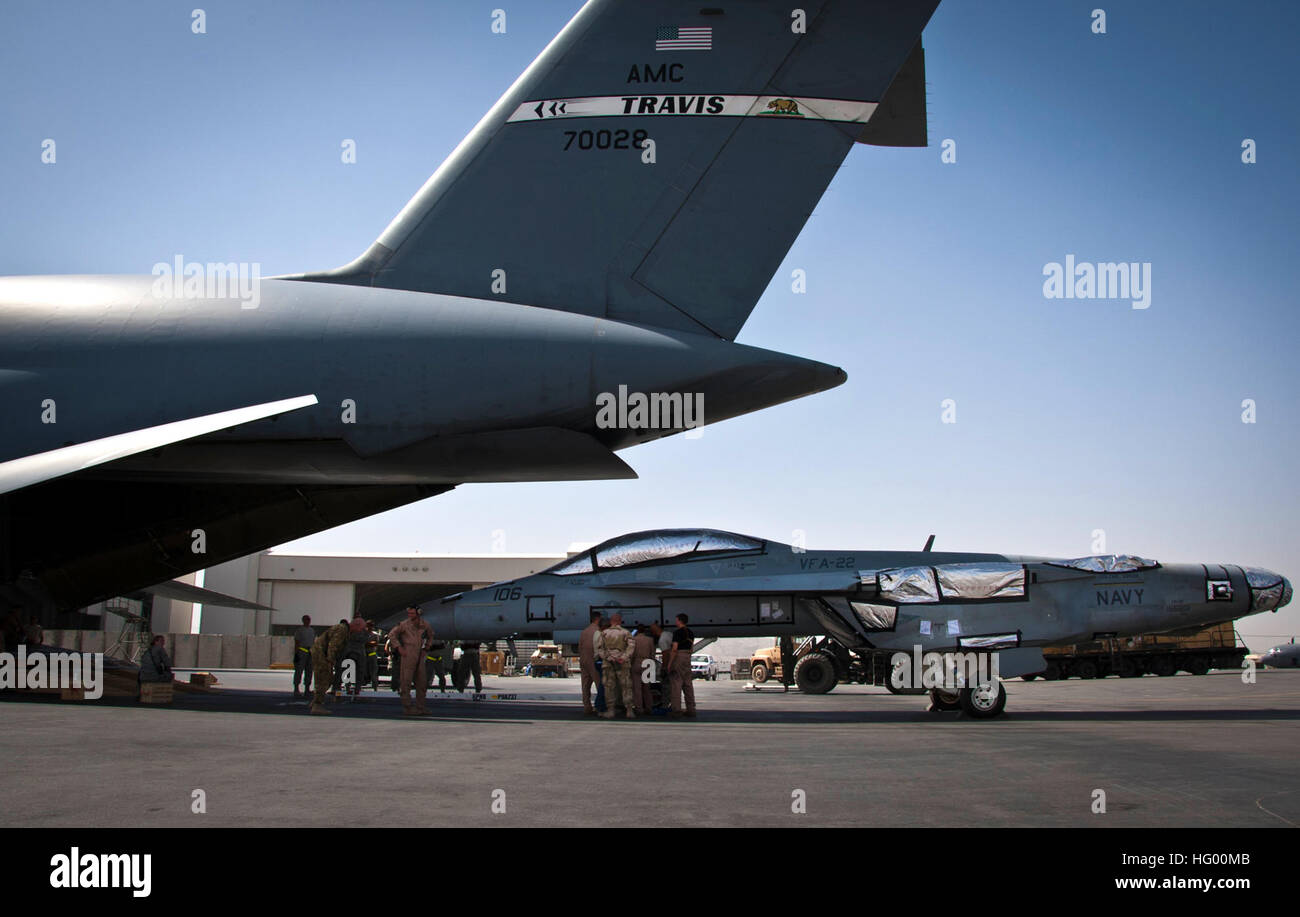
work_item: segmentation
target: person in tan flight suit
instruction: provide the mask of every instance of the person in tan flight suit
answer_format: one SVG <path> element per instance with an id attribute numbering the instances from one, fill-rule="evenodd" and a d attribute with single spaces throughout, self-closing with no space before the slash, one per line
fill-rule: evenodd
<path id="1" fill-rule="evenodd" d="M 421 618 L 419 607 L 409 605 L 406 611 L 407 619 L 391 630 L 388 639 L 400 652 L 401 697 L 404 715 L 426 715 L 425 702 L 427 687 L 425 654 L 433 639 L 433 629 Z M 412 705 L 410 692 L 413 679 L 416 687 L 416 702 Z"/>
<path id="2" fill-rule="evenodd" d="M 654 679 L 654 668 L 655 642 L 646 627 L 639 627 L 633 639 L 633 646 L 631 670 L 637 713 L 644 716 L 652 712 L 652 696 L 651 683 Z"/>
<path id="3" fill-rule="evenodd" d="M 598 623 L 601 616 L 600 611 L 592 611 L 590 615 L 590 625 L 581 632 L 579 642 L 579 650 L 581 674 L 581 687 L 584 715 L 594 716 L 596 711 L 592 704 L 591 692 L 600 677 L 595 664 L 594 637 L 599 630 Z"/>
<path id="4" fill-rule="evenodd" d="M 613 613 L 610 617 L 610 625 L 608 629 L 595 633 L 593 641 L 595 656 L 602 661 L 602 674 L 605 688 L 606 712 L 600 715 L 607 719 L 615 717 L 616 699 L 621 696 L 628 718 L 636 718 L 636 705 L 634 699 L 631 666 L 633 640 L 628 631 L 623 628 L 621 614 Z"/>
<path id="5" fill-rule="evenodd" d="M 335 667 L 347 642 L 348 634 L 364 631 L 365 620 L 357 616 L 349 624 L 340 622 L 317 636 L 311 647 L 311 655 L 313 671 L 313 698 L 309 713 L 317 715 L 331 713 L 324 706 L 324 700 L 334 681 Z"/>

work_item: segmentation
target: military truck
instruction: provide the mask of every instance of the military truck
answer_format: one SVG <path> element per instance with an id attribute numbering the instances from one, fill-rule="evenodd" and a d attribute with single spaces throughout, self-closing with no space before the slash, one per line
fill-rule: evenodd
<path id="1" fill-rule="evenodd" d="M 840 683 L 858 683 L 882 686 L 896 694 L 921 694 L 925 689 L 896 688 L 891 681 L 894 653 L 851 650 L 828 636 L 796 638 L 794 647 L 792 680 L 801 692 L 811 694 L 826 694 Z M 750 657 L 737 659 L 733 665 L 733 678 L 748 678 L 760 685 L 771 679 L 783 681 L 783 670 L 779 639 L 771 647 L 761 648 Z"/>
<path id="2" fill-rule="evenodd" d="M 533 677 L 568 677 L 568 668 L 559 645 L 552 643 L 543 643 L 538 645 L 532 654 L 529 661 L 529 674 Z"/>
<path id="3" fill-rule="evenodd" d="M 1027 681 L 1040 677 L 1047 681 L 1076 677 L 1090 679 L 1115 675 L 1128 678 L 1151 674 L 1170 677 L 1180 670 L 1195 675 L 1204 675 L 1212 668 L 1239 669 L 1248 650 L 1239 639 L 1231 622 L 1224 622 L 1187 634 L 1168 634 L 1146 635 L 1118 640 L 1113 638 L 1068 646 L 1046 647 L 1043 651 L 1048 667 L 1041 673 L 1020 676 Z"/>

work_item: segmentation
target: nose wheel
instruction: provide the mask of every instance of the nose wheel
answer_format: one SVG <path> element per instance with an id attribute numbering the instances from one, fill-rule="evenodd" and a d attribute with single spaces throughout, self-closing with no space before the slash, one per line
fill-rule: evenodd
<path id="1" fill-rule="evenodd" d="M 951 691 L 936 689 L 930 691 L 931 705 L 930 712 L 942 712 L 960 710 L 972 718 L 981 719 L 993 718 L 1003 713 L 1006 702 L 1006 691 L 1000 681 L 991 684 Z"/>
<path id="2" fill-rule="evenodd" d="M 998 716 L 1004 711 L 1006 700 L 1006 691 L 1000 681 L 993 683 L 960 690 L 960 707 L 971 718 L 990 718 Z"/>

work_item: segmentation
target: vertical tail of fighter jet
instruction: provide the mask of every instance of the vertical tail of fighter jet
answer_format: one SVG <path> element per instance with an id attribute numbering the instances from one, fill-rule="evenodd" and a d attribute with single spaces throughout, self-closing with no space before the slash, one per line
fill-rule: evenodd
<path id="1" fill-rule="evenodd" d="M 797 9 L 779 0 L 647 0 L 591 0 L 519 78 L 361 257 L 341 269 L 296 278 L 503 300 L 734 339 L 854 142 L 925 146 L 924 60 L 919 37 L 939 0 L 802 0 Z"/>

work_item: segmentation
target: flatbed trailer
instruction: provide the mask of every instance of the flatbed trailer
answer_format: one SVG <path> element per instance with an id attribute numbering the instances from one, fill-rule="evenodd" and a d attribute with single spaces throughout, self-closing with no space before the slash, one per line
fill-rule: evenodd
<path id="1" fill-rule="evenodd" d="M 1043 651 L 1048 666 L 1043 673 L 1020 676 L 1027 681 L 1041 677 L 1045 680 L 1056 680 L 1074 677 L 1087 678 L 1103 678 L 1108 676 L 1137 677 L 1147 674 L 1170 676 L 1179 671 L 1202 676 L 1212 669 L 1239 669 L 1248 651 L 1237 635 L 1232 622 L 1224 622 L 1187 635 L 1159 634 L 1117 639 L 1111 638 L 1068 646 L 1046 647 Z"/>

